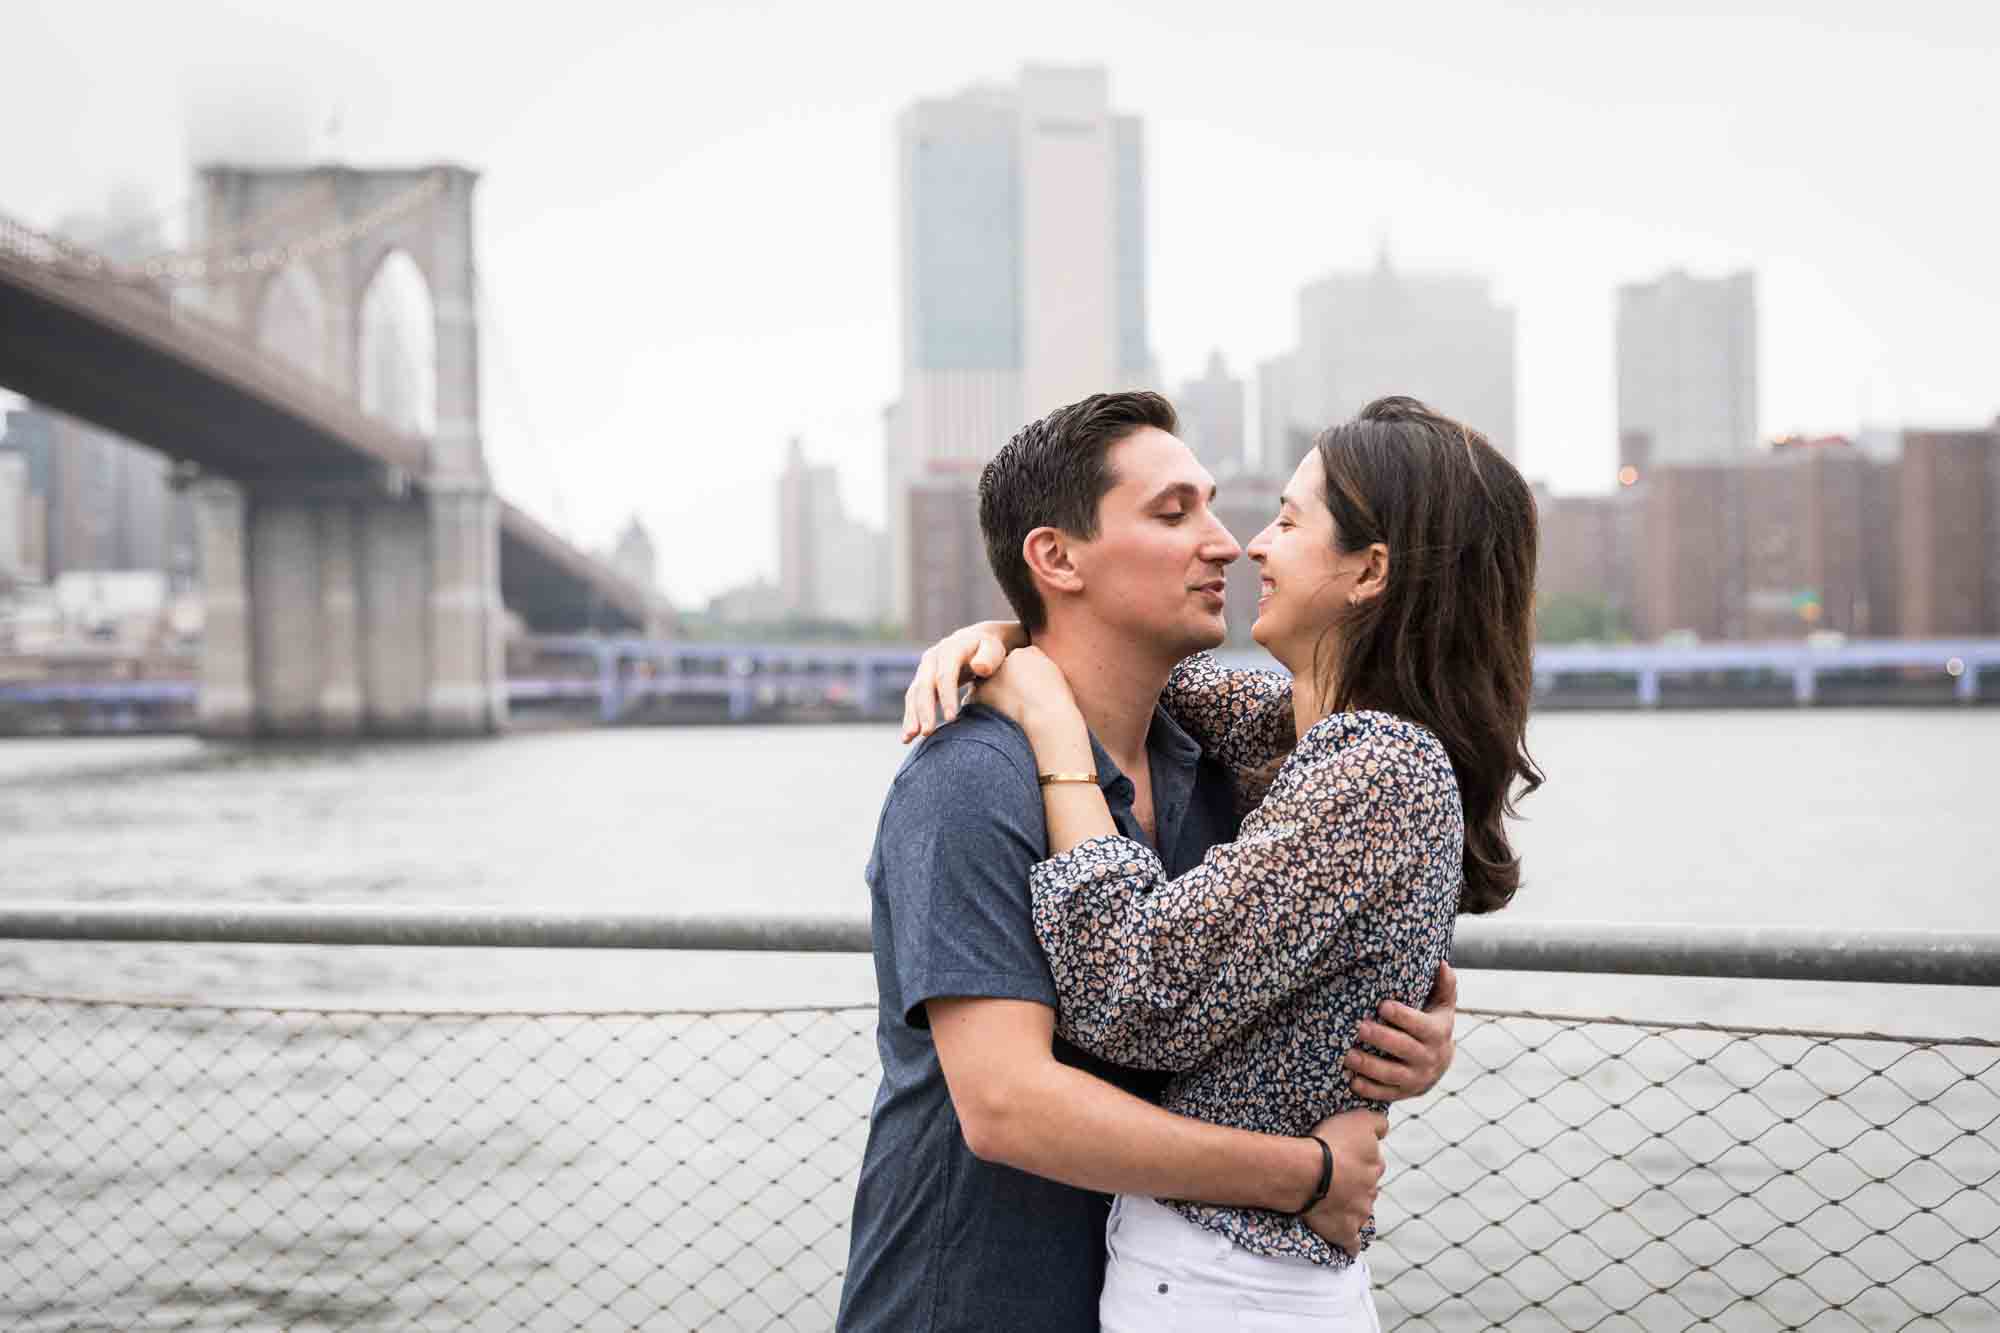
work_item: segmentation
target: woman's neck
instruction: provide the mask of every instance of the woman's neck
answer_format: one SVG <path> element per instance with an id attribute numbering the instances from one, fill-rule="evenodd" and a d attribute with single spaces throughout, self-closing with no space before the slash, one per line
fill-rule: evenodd
<path id="1" fill-rule="evenodd" d="M 1293 676 L 1292 697 L 1296 739 L 1302 739 L 1308 730 L 1326 716 L 1338 694 L 1338 679 L 1331 665 L 1326 671 L 1319 670 L 1318 652 L 1308 652 L 1299 664 L 1285 663 Z M 1337 652 L 1337 646 L 1329 645 L 1331 651 Z"/>

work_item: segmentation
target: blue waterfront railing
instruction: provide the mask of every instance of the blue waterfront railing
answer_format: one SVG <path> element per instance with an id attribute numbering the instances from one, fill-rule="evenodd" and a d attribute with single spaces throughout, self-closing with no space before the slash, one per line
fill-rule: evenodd
<path id="1" fill-rule="evenodd" d="M 2000 640 L 1853 640 L 1837 644 L 1539 645 L 1535 654 L 1537 703 L 1546 708 L 1581 702 L 1594 706 L 1661 707 L 1689 686 L 1698 701 L 1712 705 L 1740 701 L 1815 704 L 1853 696 L 1876 702 L 1948 700 L 1967 705 L 2000 697 Z M 734 721 L 789 708 L 819 708 L 862 718 L 896 715 L 919 650 L 898 646 L 696 643 L 599 636 L 553 636 L 523 641 L 524 664 L 508 680 L 509 699 L 517 706 L 573 705 L 591 708 L 603 723 L 623 720 L 659 701 L 699 703 Z M 95 681 L 31 680 L 0 682 L 0 707 L 192 708 L 199 686 L 188 678 Z M 1261 654 L 1226 652 L 1224 658 L 1240 665 L 1272 666 Z"/>

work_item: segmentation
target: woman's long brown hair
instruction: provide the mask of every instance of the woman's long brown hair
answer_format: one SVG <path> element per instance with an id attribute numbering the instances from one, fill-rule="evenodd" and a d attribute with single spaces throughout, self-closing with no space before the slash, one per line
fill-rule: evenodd
<path id="1" fill-rule="evenodd" d="M 1405 396 L 1378 398 L 1352 421 L 1323 431 L 1316 441 L 1338 550 L 1353 554 L 1380 542 L 1389 549 L 1388 584 L 1381 594 L 1346 610 L 1320 641 L 1313 664 L 1330 711 L 1364 708 L 1389 712 L 1424 725 L 1441 740 L 1455 771 L 1465 815 L 1463 912 L 1484 913 L 1506 906 L 1520 885 L 1520 862 L 1503 821 L 1516 813 L 1515 800 L 1542 785 L 1543 777 L 1527 750 L 1525 734 L 1532 689 L 1533 613 L 1538 534 L 1533 494 L 1518 472 L 1481 434 Z"/>

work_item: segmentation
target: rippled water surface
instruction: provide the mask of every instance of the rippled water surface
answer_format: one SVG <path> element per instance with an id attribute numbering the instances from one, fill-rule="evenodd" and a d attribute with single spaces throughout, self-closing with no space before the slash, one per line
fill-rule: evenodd
<path id="1" fill-rule="evenodd" d="M 882 792 L 904 751 L 886 726 L 587 730 L 518 734 L 499 741 L 335 747 L 240 747 L 180 738 L 0 742 L 0 895 L 16 898 L 423 903 L 860 915 L 868 905 L 861 877 Z M 2000 827 L 1993 772 L 2000 755 L 2000 709 L 1548 715 L 1535 722 L 1531 741 L 1550 783 L 1522 806 L 1527 882 L 1510 914 L 1519 919 L 1806 924 L 1854 928 L 2000 929 Z M 866 959 L 467 953 L 0 945 L 0 986 L 83 993 L 438 1002 L 467 998 L 538 1004 L 766 1003 L 872 997 Z M 1563 1005 L 1665 999 L 1707 1014 L 1715 986 L 1484 977 L 1468 982 L 1473 1003 Z M 1891 1016 L 1849 988 L 1839 1014 L 1867 1025 L 1924 1019 L 2000 1026 L 1968 997 L 1932 990 L 1908 993 Z M 1823 997 L 1773 1001 L 1773 1019 L 1833 1014 Z"/>

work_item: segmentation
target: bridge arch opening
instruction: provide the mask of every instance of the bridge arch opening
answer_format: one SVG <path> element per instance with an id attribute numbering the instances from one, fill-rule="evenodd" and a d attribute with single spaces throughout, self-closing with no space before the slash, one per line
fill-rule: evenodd
<path id="1" fill-rule="evenodd" d="M 396 248 L 386 254 L 370 279 L 360 304 L 357 354 L 358 393 L 362 410 L 401 430 L 424 437 L 435 435 L 437 423 L 437 350 L 435 308 L 430 288 L 420 268 L 407 252 Z"/>
<path id="2" fill-rule="evenodd" d="M 256 325 L 256 344 L 322 383 L 328 378 L 326 302 L 318 279 L 303 263 L 292 261 L 266 282 L 260 297 Z"/>

